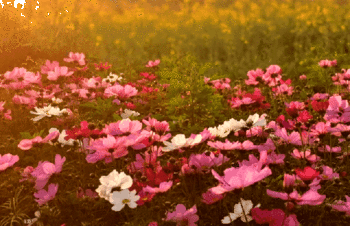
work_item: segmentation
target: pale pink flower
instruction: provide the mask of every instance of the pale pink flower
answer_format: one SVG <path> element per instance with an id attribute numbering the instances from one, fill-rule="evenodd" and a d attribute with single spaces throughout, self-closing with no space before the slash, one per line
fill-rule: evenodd
<path id="1" fill-rule="evenodd" d="M 300 152 L 298 149 L 294 149 L 293 152 L 292 154 L 291 152 L 292 157 L 296 158 L 297 159 L 306 159 L 311 162 L 314 163 L 320 160 L 321 159 L 320 157 L 315 155 L 316 154 L 311 155 L 311 151 L 309 149 L 304 152 Z"/>
<path id="2" fill-rule="evenodd" d="M 0 171 L 3 171 L 15 164 L 15 163 L 19 161 L 19 156 L 17 155 L 13 155 L 9 153 L 8 154 L 4 154 L 2 157 L 0 153 Z"/>
<path id="3" fill-rule="evenodd" d="M 147 65 L 145 66 L 148 67 L 154 67 L 160 64 L 160 60 L 158 59 L 154 61 L 149 61 Z"/>
<path id="4" fill-rule="evenodd" d="M 49 60 L 46 60 L 45 65 L 41 66 L 41 72 L 42 74 L 46 74 L 50 71 L 54 71 L 56 67 L 59 67 L 59 62 L 55 61 L 54 60 L 51 64 Z"/>
<path id="5" fill-rule="evenodd" d="M 327 60 L 322 60 L 319 62 L 319 66 L 322 67 L 326 68 L 327 67 L 333 67 L 337 65 L 337 60 L 329 61 L 331 60 L 325 59 Z"/>
<path id="6" fill-rule="evenodd" d="M 299 76 L 299 79 L 302 80 L 306 80 L 307 78 L 307 76 L 306 75 L 303 75 Z"/>
<path id="7" fill-rule="evenodd" d="M 172 187 L 173 183 L 173 181 L 168 181 L 170 182 L 162 182 L 159 184 L 159 188 L 155 187 L 151 187 L 147 185 L 147 186 L 143 188 L 144 191 L 150 193 L 163 193 L 167 191 Z"/>
<path id="8" fill-rule="evenodd" d="M 69 54 L 69 58 L 64 58 L 65 63 L 66 62 L 70 62 L 77 61 L 81 66 L 86 64 L 85 61 L 85 57 L 84 53 L 76 53 L 70 52 Z"/>
<path id="9" fill-rule="evenodd" d="M 265 167 L 265 168 L 261 170 L 262 163 L 260 162 L 257 167 L 253 165 L 249 166 L 244 165 L 238 168 L 233 167 L 225 170 L 224 172 L 224 176 L 220 176 L 218 173 L 213 170 L 212 171 L 213 176 L 221 183 L 216 187 L 210 189 L 213 193 L 220 194 L 231 191 L 237 189 L 242 189 L 255 183 L 263 179 L 272 174 L 272 172 L 269 167 Z"/>
<path id="10" fill-rule="evenodd" d="M 198 212 L 195 204 L 191 209 L 186 210 L 186 208 L 183 204 L 179 204 L 176 206 L 176 210 L 173 212 L 168 212 L 167 215 L 166 221 L 172 221 L 177 223 L 177 226 L 187 225 L 190 226 L 197 226 L 196 222 L 199 220 L 199 216 L 195 214 Z"/>

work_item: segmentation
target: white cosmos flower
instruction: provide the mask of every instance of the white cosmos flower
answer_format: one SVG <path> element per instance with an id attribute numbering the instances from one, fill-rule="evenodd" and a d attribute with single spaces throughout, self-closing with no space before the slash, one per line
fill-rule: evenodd
<path id="1" fill-rule="evenodd" d="M 167 146 L 165 147 L 163 147 L 162 150 L 163 152 L 167 152 L 184 147 L 192 146 L 197 144 L 201 142 L 202 138 L 202 137 L 199 133 L 194 139 L 190 138 L 186 138 L 184 134 L 178 134 L 172 138 L 171 142 L 166 141 L 162 142 Z"/>
<path id="2" fill-rule="evenodd" d="M 51 117 L 52 115 L 57 116 L 59 116 L 66 112 L 67 114 L 67 110 L 65 109 L 60 110 L 59 107 L 52 107 L 50 103 L 50 105 L 42 108 L 39 108 L 35 107 L 36 112 L 32 111 L 29 112 L 32 114 L 39 115 L 31 120 L 36 121 L 37 121 L 45 117 Z"/>
<path id="3" fill-rule="evenodd" d="M 197 135 L 194 139 L 190 138 L 188 138 L 186 144 L 187 142 L 187 145 L 191 146 L 199 144 L 201 142 L 202 138 L 201 134 L 197 134 Z"/>
<path id="4" fill-rule="evenodd" d="M 54 97 L 51 99 L 53 103 L 58 104 L 63 102 L 63 100 L 59 98 Z"/>
<path id="5" fill-rule="evenodd" d="M 99 179 L 101 184 L 96 190 L 100 197 L 106 199 L 107 201 L 111 201 L 111 192 L 113 188 L 119 188 L 123 190 L 131 187 L 133 183 L 133 181 L 131 177 L 122 172 L 120 174 L 115 170 L 114 170 L 107 176 L 103 176 Z"/>
<path id="6" fill-rule="evenodd" d="M 119 192 L 116 191 L 112 193 L 111 202 L 114 206 L 113 205 L 112 210 L 117 211 L 121 211 L 119 210 L 123 209 L 126 204 L 131 208 L 135 209 L 137 206 L 136 200 L 137 202 L 140 198 L 140 196 L 136 195 L 136 190 L 131 191 L 131 192 L 127 189 L 126 189 Z"/>
<path id="7" fill-rule="evenodd" d="M 246 121 L 245 122 L 243 127 L 247 126 L 248 127 L 250 128 L 258 126 L 266 126 L 266 118 L 265 120 L 266 114 L 263 114 L 260 118 L 259 115 L 257 113 L 253 115 L 250 115 Z"/>
<path id="8" fill-rule="evenodd" d="M 241 203 L 236 204 L 235 203 L 234 209 L 234 213 L 229 213 L 229 216 L 224 217 L 221 221 L 223 225 L 224 224 L 229 224 L 236 220 L 236 219 L 241 218 L 242 221 L 245 222 L 249 222 L 254 219 L 249 215 L 252 208 L 253 208 L 253 204 L 251 200 L 245 200 L 241 198 L 240 197 L 241 202 Z M 260 204 L 258 204 L 258 205 L 254 207 L 260 207 Z M 242 203 L 243 207 L 243 210 L 241 204 Z M 243 211 L 244 209 L 244 213 Z"/>
<path id="9" fill-rule="evenodd" d="M 120 78 L 118 75 L 114 74 L 111 72 L 107 77 L 107 78 L 103 78 L 105 79 L 101 80 L 107 82 L 107 79 L 111 82 L 109 83 L 113 83 L 117 81 L 121 81 L 123 79 L 120 75 Z M 124 74 L 122 73 L 119 74 L 122 75 Z"/>
<path id="10" fill-rule="evenodd" d="M 121 113 L 121 117 L 124 119 L 129 118 L 131 116 L 138 116 L 141 114 L 139 113 L 138 112 L 127 109 L 124 109 L 124 113 Z"/>

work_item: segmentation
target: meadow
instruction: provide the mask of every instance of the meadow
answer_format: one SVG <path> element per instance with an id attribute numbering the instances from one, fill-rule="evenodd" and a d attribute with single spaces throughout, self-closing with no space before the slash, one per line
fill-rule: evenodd
<path id="1" fill-rule="evenodd" d="M 23 10 L 7 6 L 1 12 L 1 19 L 7 25 L 1 27 L 0 98 L 0 226 L 15 225 L 76 226 L 131 225 L 165 226 L 254 225 L 292 226 L 331 225 L 350 225 L 350 163 L 349 156 L 350 112 L 349 102 L 350 58 L 348 54 L 350 44 L 349 3 L 345 1 L 258 0 L 214 1 L 104 1 L 94 0 L 84 1 L 40 1 L 40 9 L 36 10 L 33 0 Z"/>

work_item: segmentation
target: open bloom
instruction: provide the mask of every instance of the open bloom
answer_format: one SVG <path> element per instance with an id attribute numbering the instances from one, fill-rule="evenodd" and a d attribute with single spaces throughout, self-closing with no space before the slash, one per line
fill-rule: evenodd
<path id="1" fill-rule="evenodd" d="M 346 202 L 339 200 L 337 201 L 333 204 L 327 204 L 330 206 L 334 209 L 340 211 L 345 212 L 346 214 L 346 216 L 350 216 L 350 197 L 346 195 L 345 194 L 346 200 Z"/>
<path id="2" fill-rule="evenodd" d="M 62 170 L 63 163 L 66 161 L 66 157 L 62 157 L 58 154 L 56 154 L 55 159 L 55 164 L 52 163 L 47 161 L 42 162 L 40 161 L 38 165 L 35 169 L 31 174 L 32 176 L 36 178 L 36 183 L 35 188 L 38 190 L 42 189 L 46 184 L 52 175 L 60 173 Z"/>
<path id="3" fill-rule="evenodd" d="M 58 184 L 50 184 L 48 187 L 48 191 L 44 190 L 45 189 L 40 190 L 36 193 L 34 193 L 35 198 L 38 198 L 34 201 L 38 202 L 39 206 L 40 206 L 46 203 L 54 198 L 57 192 L 58 188 Z"/>
<path id="4" fill-rule="evenodd" d="M 41 108 L 39 108 L 35 107 L 36 112 L 32 111 L 29 112 L 32 114 L 39 115 L 31 120 L 36 121 L 38 121 L 43 118 L 46 117 L 51 117 L 52 115 L 57 116 L 59 116 L 63 114 L 64 113 L 68 113 L 66 109 L 64 109 L 60 110 L 59 107 L 52 107 L 51 105 Z"/>
<path id="5" fill-rule="evenodd" d="M 199 220 L 199 216 L 197 214 L 196 216 L 197 209 L 195 204 L 191 209 L 187 210 L 186 211 L 186 207 L 182 204 L 178 204 L 175 211 L 170 213 L 167 213 L 167 216 L 166 221 L 173 221 L 177 223 L 177 226 L 187 225 L 190 226 L 195 226 L 198 225 L 194 222 L 196 222 Z"/>
<path id="6" fill-rule="evenodd" d="M 235 189 L 241 189 L 245 187 L 249 186 L 263 179 L 272 174 L 271 168 L 267 167 L 261 170 L 262 163 L 260 161 L 257 165 L 252 165 L 250 166 L 244 165 L 238 168 L 233 167 L 225 170 L 224 172 L 224 176 L 221 176 L 213 170 L 212 171 L 213 176 L 218 180 L 219 180 L 220 184 L 216 187 L 211 188 L 212 193 L 220 194 L 231 191 Z"/>
<path id="7" fill-rule="evenodd" d="M 111 197 L 111 198 L 110 202 L 114 205 L 111 210 L 118 211 L 122 210 L 126 204 L 131 208 L 135 209 L 137 206 L 136 200 L 137 202 L 140 198 L 140 196 L 136 195 L 136 190 L 131 191 L 131 192 L 127 189 L 125 189 L 120 192 L 114 191 Z"/>
<path id="8" fill-rule="evenodd" d="M 0 153 L 0 171 L 3 171 L 15 164 L 15 163 L 20 160 L 19 159 L 18 155 L 14 155 L 7 153 L 9 154 L 6 154 L 2 156 L 1 155 Z"/>
<path id="9" fill-rule="evenodd" d="M 254 219 L 249 215 L 249 214 L 252 208 L 253 208 L 253 204 L 251 200 L 245 200 L 241 198 L 241 203 L 235 204 L 234 209 L 234 213 L 229 213 L 229 216 L 224 217 L 221 221 L 224 224 L 229 224 L 239 218 L 244 222 L 249 222 Z M 260 207 L 260 204 L 259 204 L 254 208 Z M 243 205 L 243 209 L 242 207 Z"/>
<path id="10" fill-rule="evenodd" d="M 111 192 L 113 188 L 118 188 L 118 187 L 123 190 L 131 187 L 133 183 L 133 181 L 131 177 L 122 172 L 120 174 L 115 170 L 114 170 L 107 176 L 103 176 L 99 179 L 101 184 L 96 190 L 100 197 L 106 199 L 106 200 L 111 202 L 111 198 L 112 194 Z"/>

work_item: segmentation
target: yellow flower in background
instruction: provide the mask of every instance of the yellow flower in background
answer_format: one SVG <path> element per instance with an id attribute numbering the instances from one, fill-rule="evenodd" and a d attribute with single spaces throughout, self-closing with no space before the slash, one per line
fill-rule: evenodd
<path id="1" fill-rule="evenodd" d="M 90 23 L 89 26 L 90 30 L 93 30 L 95 26 L 94 23 Z"/>
<path id="2" fill-rule="evenodd" d="M 120 44 L 120 40 L 118 39 L 116 39 L 114 43 L 117 45 Z"/>

